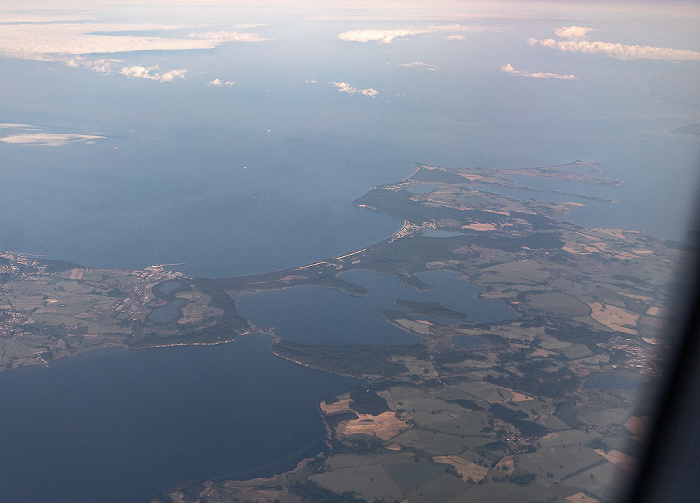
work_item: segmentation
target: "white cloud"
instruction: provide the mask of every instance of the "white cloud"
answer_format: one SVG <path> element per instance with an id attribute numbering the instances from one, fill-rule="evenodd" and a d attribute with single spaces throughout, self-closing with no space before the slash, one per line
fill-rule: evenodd
<path id="1" fill-rule="evenodd" d="M 172 26 L 143 24 L 79 23 L 55 23 L 53 24 L 20 24 L 3 26 L 3 35 L 0 39 L 0 54 L 13 58 L 45 60 L 55 60 L 57 56 L 73 55 L 92 54 L 102 54 L 149 50 L 205 49 L 215 46 L 213 41 L 157 37 L 144 37 L 129 35 L 103 35 L 98 33 L 111 32 L 120 32 L 147 30 L 170 30 Z"/>
<path id="2" fill-rule="evenodd" d="M 588 54 L 604 55 L 620 59 L 643 59 L 677 61 L 685 60 L 692 61 L 700 61 L 700 52 L 642 45 L 630 45 L 581 39 L 591 29 L 573 26 L 554 30 L 559 37 L 570 37 L 566 40 L 559 40 L 551 39 L 538 40 L 534 38 L 530 38 L 527 43 L 530 46 L 539 45 L 565 52 L 577 52 Z M 577 39 L 573 40 L 574 34 Z"/>
<path id="3" fill-rule="evenodd" d="M 0 138 L 0 141 L 11 144 L 36 145 L 56 147 L 64 146 L 73 143 L 83 142 L 84 143 L 94 143 L 94 140 L 106 138 L 105 136 L 94 135 L 72 134 L 68 133 L 64 134 L 36 133 L 34 134 L 15 134 Z"/>
<path id="4" fill-rule="evenodd" d="M 211 49 L 225 42 L 236 41 L 254 42 L 266 40 L 256 33 L 220 32 L 194 33 L 187 37 L 136 36 L 130 33 L 141 31 L 171 31 L 182 27 L 160 24 L 73 22 L 58 22 L 45 24 L 29 23 L 5 24 L 2 28 L 3 32 L 0 38 L 0 55 L 13 58 L 49 61 L 66 61 L 71 56 L 93 54 L 107 54 L 138 51 Z"/>
<path id="5" fill-rule="evenodd" d="M 141 78 L 163 82 L 167 82 L 172 81 L 178 78 L 184 78 L 184 75 L 187 73 L 188 69 L 179 69 L 161 73 L 156 72 L 152 73 L 151 72 L 159 69 L 158 65 L 149 67 L 145 67 L 138 65 L 134 65 L 136 66 L 124 67 L 120 70 L 120 74 L 130 77 L 134 77 Z"/>
<path id="6" fill-rule="evenodd" d="M 55 13 L 49 14 L 38 12 L 23 11 L 22 7 L 17 1 L 16 5 L 20 12 L 11 12 L 7 9 L 10 5 L 3 5 L 2 20 L 2 24 L 19 23 L 46 23 L 69 22 L 85 22 L 95 20 L 90 17 L 73 13 L 61 14 Z"/>
<path id="7" fill-rule="evenodd" d="M 434 65 L 433 65 L 418 61 L 414 62 L 408 63 L 404 63 L 397 65 L 400 66 L 415 68 L 424 68 L 424 69 L 432 71 L 437 69 L 438 68 Z"/>
<path id="8" fill-rule="evenodd" d="M 487 28 L 476 28 L 457 24 L 452 25 L 439 25 L 441 26 L 430 25 L 426 28 L 414 29 L 399 29 L 377 30 L 373 29 L 363 30 L 356 30 L 344 32 L 338 35 L 337 38 L 344 41 L 367 42 L 374 41 L 382 43 L 390 43 L 398 38 L 438 32 L 482 31 Z"/>
<path id="9" fill-rule="evenodd" d="M 345 82 L 333 82 L 333 85 L 341 92 L 352 94 L 358 93 L 366 96 L 374 98 L 378 95 L 378 91 L 372 88 L 363 89 L 359 89 L 352 86 Z"/>
<path id="10" fill-rule="evenodd" d="M 101 73 L 111 74 L 115 64 L 123 62 L 119 59 L 114 59 L 102 58 L 95 60 L 90 60 L 78 55 L 65 60 L 63 61 L 67 66 L 75 68 L 86 68 Z"/>
<path id="11" fill-rule="evenodd" d="M 228 86 L 233 86 L 235 83 L 235 81 L 222 81 L 221 79 L 217 78 L 207 83 L 209 84 L 206 85 L 213 86 L 221 87 Z"/>
<path id="12" fill-rule="evenodd" d="M 39 130 L 41 129 L 31 125 L 26 124 L 8 123 L 0 123 L 0 129 L 6 129 L 10 128 L 17 129 L 22 129 Z"/>
<path id="13" fill-rule="evenodd" d="M 453 41 L 458 41 L 466 39 L 465 35 L 455 34 L 453 35 L 452 35 L 445 37 L 446 40 Z"/>
<path id="14" fill-rule="evenodd" d="M 521 76 L 525 77 L 545 79 L 553 78 L 554 79 L 573 80 L 578 78 L 574 74 L 566 75 L 562 75 L 553 73 L 537 72 L 535 73 L 524 71 L 514 69 L 512 65 L 509 63 L 500 67 L 502 72 Z"/>
<path id="15" fill-rule="evenodd" d="M 362 42 L 377 41 L 384 43 L 391 43 L 394 39 L 429 32 L 423 30 L 394 29 L 396 30 L 357 30 L 340 33 L 337 38 L 341 40 L 348 41 Z"/>
<path id="16" fill-rule="evenodd" d="M 563 27 L 554 31 L 556 35 L 561 38 L 584 38 L 589 31 L 593 31 L 596 29 L 587 27 L 582 27 L 573 25 L 569 27 Z"/>
<path id="17" fill-rule="evenodd" d="M 188 70 L 186 69 L 175 69 L 177 70 L 172 70 L 164 73 L 160 75 L 161 76 L 156 75 L 156 80 L 163 82 L 171 81 L 178 78 L 184 78 L 184 76 Z"/>
<path id="18" fill-rule="evenodd" d="M 192 39 L 212 41 L 219 43 L 232 41 L 247 42 L 254 42 L 267 41 L 268 39 L 263 37 L 257 33 L 242 33 L 234 32 L 220 31 L 218 32 L 192 33 L 188 37 Z"/>
<path id="19" fill-rule="evenodd" d="M 617 43 L 597 42 L 590 42 L 585 40 L 575 41 L 556 41 L 552 39 L 540 40 L 540 44 L 546 47 L 553 48 L 566 52 L 569 51 L 593 54 L 600 54 L 613 57 L 620 59 L 641 59 L 664 60 L 689 60 L 700 61 L 700 52 L 648 46 L 632 45 L 625 45 Z"/>
<path id="20" fill-rule="evenodd" d="M 340 92 L 351 94 L 359 94 L 373 98 L 379 95 L 377 90 L 373 88 L 359 89 L 345 82 L 325 82 L 324 84 L 331 84 L 335 86 L 338 90 Z M 319 84 L 318 80 L 314 79 L 309 80 L 305 80 L 305 83 L 312 84 Z"/>

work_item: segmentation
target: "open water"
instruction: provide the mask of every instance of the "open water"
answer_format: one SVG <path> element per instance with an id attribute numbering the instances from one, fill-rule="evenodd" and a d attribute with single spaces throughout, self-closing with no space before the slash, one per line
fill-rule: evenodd
<path id="1" fill-rule="evenodd" d="M 299 460 L 324 450 L 325 431 L 315 405 L 322 400 L 360 385 L 361 380 L 322 373 L 278 358 L 271 353 L 267 336 L 250 335 L 224 345 L 159 348 L 140 350 L 106 349 L 52 362 L 51 367 L 33 366 L 0 373 L 2 409 L 0 416 L 0 500 L 9 502 L 30 501 L 49 501 L 57 503 L 141 502 L 184 480 L 229 476 L 244 478 L 266 476 L 294 468 Z"/>

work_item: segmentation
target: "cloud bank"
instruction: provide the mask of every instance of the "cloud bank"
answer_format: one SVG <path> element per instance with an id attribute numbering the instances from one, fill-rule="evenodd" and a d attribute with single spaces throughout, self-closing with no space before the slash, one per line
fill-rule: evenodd
<path id="1" fill-rule="evenodd" d="M 562 75 L 553 73 L 537 72 L 535 73 L 524 71 L 514 69 L 512 65 L 510 63 L 501 66 L 501 72 L 517 75 L 524 77 L 536 78 L 543 79 L 547 79 L 551 78 L 556 79 L 571 80 L 578 79 L 574 74 L 566 75 Z"/>
<path id="2" fill-rule="evenodd" d="M 0 129 L 17 129 L 32 132 L 16 133 L 0 138 L 0 141 L 10 144 L 33 145 L 56 147 L 63 146 L 74 143 L 79 143 L 94 144 L 96 139 L 102 139 L 106 138 L 105 136 L 70 133 L 47 133 L 41 132 L 42 128 L 34 125 L 17 123 L 0 123 Z"/>
<path id="3" fill-rule="evenodd" d="M 30 125 L 26 124 L 10 123 L 0 123 L 0 129 L 9 129 L 7 128 L 16 129 L 24 129 L 40 131 L 41 129 L 35 126 Z"/>
<path id="4" fill-rule="evenodd" d="M 0 138 L 0 141 L 11 144 L 35 145 L 55 147 L 59 147 L 74 143 L 94 143 L 94 140 L 107 138 L 104 136 L 94 135 L 72 134 L 33 133 L 31 134 L 15 134 Z"/>
<path id="5" fill-rule="evenodd" d="M 642 45 L 626 45 L 618 43 L 585 40 L 586 34 L 594 29 L 575 26 L 570 27 L 563 27 L 555 30 L 555 35 L 566 40 L 547 39 L 539 40 L 530 37 L 527 44 L 531 46 L 539 45 L 565 52 L 578 52 L 586 54 L 603 55 L 625 60 L 642 59 L 677 61 L 700 61 L 700 52 Z"/>
<path id="6" fill-rule="evenodd" d="M 23 23 L 2 25 L 3 32 L 0 38 L 0 55 L 13 58 L 49 61 L 64 61 L 70 56 L 93 54 L 108 54 L 139 51 L 211 49 L 225 42 L 235 41 L 246 42 L 256 42 L 268 40 L 256 33 L 222 32 L 191 33 L 188 37 L 137 36 L 132 33 L 142 31 L 171 31 L 182 27 L 159 24 L 93 23 L 59 22 L 47 24 Z"/>
<path id="7" fill-rule="evenodd" d="M 47 24 L 28 23 L 6 24 L 2 26 L 3 32 L 0 38 L 0 56 L 21 59 L 60 62 L 74 68 L 83 68 L 106 74 L 116 73 L 129 77 L 140 78 L 161 82 L 170 82 L 184 78 L 188 69 L 177 69 L 161 72 L 157 66 L 125 66 L 122 59 L 94 56 L 142 51 L 211 49 L 225 42 L 257 42 L 267 40 L 257 33 L 232 31 L 204 32 L 195 32 L 185 36 L 137 36 L 133 32 L 146 31 L 164 32 L 182 28 L 174 25 L 136 23 L 55 22 Z M 214 82 L 210 85 L 232 86 L 233 81 L 221 81 L 221 85 Z M 234 28 L 243 29 L 251 28 L 259 25 L 242 25 Z"/>
<path id="8" fill-rule="evenodd" d="M 344 92 L 350 94 L 355 94 L 357 93 L 366 96 L 374 98 L 378 95 L 378 91 L 372 88 L 363 89 L 359 89 L 352 86 L 345 82 L 333 82 L 333 84 L 340 92 Z"/>
<path id="9" fill-rule="evenodd" d="M 369 42 L 390 43 L 397 39 L 405 38 L 411 36 L 439 32 L 481 31 L 485 28 L 476 28 L 457 24 L 452 25 L 430 25 L 426 28 L 418 29 L 399 29 L 377 30 L 373 29 L 365 30 L 356 30 L 344 32 L 336 36 L 340 40 L 358 42 L 364 43 Z"/>
<path id="10" fill-rule="evenodd" d="M 192 33 L 188 37 L 192 39 L 211 41 L 218 43 L 233 41 L 246 42 L 254 42 L 267 41 L 268 39 L 263 37 L 257 33 L 242 33 L 234 32 L 220 31 L 218 32 Z"/>

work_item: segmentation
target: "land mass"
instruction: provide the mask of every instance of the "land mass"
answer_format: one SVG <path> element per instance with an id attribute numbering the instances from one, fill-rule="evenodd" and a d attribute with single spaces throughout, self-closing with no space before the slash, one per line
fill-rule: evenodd
<path id="1" fill-rule="evenodd" d="M 0 254 L 0 367 L 5 369 L 71 355 L 93 348 L 117 345 L 135 348 L 180 344 L 216 344 L 255 330 L 271 334 L 273 353 L 297 363 L 335 373 L 374 378 L 364 390 L 326 400 L 319 408 L 327 427 L 329 452 L 300 464 L 294 471 L 268 479 L 241 482 L 228 480 L 188 482 L 170 490 L 155 501 L 201 502 L 262 501 L 505 501 L 593 502 L 613 500 L 634 467 L 647 423 L 654 388 L 648 378 L 658 376 L 673 340 L 666 308 L 676 267 L 692 252 L 640 232 L 617 229 L 584 228 L 566 221 L 565 213 L 581 203 L 515 199 L 495 194 L 494 187 L 522 188 L 515 180 L 525 177 L 543 177 L 616 187 L 621 182 L 591 176 L 599 171 L 597 164 L 580 162 L 532 169 L 452 169 L 416 164 L 416 173 L 399 182 L 375 187 L 353 203 L 405 221 L 401 231 L 373 246 L 314 264 L 259 275 L 218 279 L 190 278 L 157 265 L 143 270 L 94 269 L 7 252 Z M 421 337 L 421 343 L 409 346 L 305 346 L 276 337 L 273 327 L 257 328 L 237 314 L 234 298 L 240 294 L 305 285 L 337 289 L 353 296 L 367 295 L 367 290 L 337 277 L 351 269 L 372 269 L 418 289 L 430 289 L 417 275 L 430 270 L 449 270 L 485 289 L 479 297 L 503 301 L 518 314 L 518 318 L 484 325 L 438 304 L 395 299 L 398 310 L 377 313 L 396 326 Z M 458 340 L 467 336 L 480 342 L 464 348 Z M 560 196 L 583 197 L 558 191 L 547 191 Z"/>

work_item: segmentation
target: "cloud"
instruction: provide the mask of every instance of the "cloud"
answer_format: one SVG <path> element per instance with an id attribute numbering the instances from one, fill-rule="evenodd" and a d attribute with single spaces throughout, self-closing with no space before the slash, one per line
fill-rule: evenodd
<path id="1" fill-rule="evenodd" d="M 233 26 L 233 28 L 238 29 L 248 29 L 265 26 L 269 25 L 265 23 L 250 23 L 248 24 L 238 24 Z"/>
<path id="2" fill-rule="evenodd" d="M 16 7 L 19 7 L 18 12 L 10 12 L 8 9 L 9 5 L 3 5 L 2 20 L 2 24 L 19 23 L 46 23 L 69 22 L 83 22 L 95 20 L 88 16 L 71 13 L 61 14 L 54 12 L 50 14 L 42 12 L 23 10 L 19 3 L 16 3 Z"/>
<path id="3" fill-rule="evenodd" d="M 501 66 L 501 72 L 517 75 L 524 77 L 536 78 L 543 79 L 547 79 L 551 78 L 556 79 L 570 80 L 577 79 L 577 78 L 574 74 L 567 75 L 563 75 L 552 73 L 537 72 L 535 73 L 524 71 L 514 69 L 512 65 L 510 63 Z"/>
<path id="4" fill-rule="evenodd" d="M 430 25 L 426 28 L 418 29 L 400 29 L 378 30 L 371 29 L 365 30 L 358 30 L 343 32 L 337 36 L 338 39 L 346 41 L 362 42 L 364 43 L 372 41 L 383 43 L 392 43 L 395 39 L 424 34 L 439 32 L 481 31 L 488 28 L 476 28 L 457 24 L 452 25 L 439 25 L 441 26 Z"/>
<path id="5" fill-rule="evenodd" d="M 396 30 L 357 30 L 340 33 L 337 38 L 341 40 L 348 41 L 362 42 L 377 41 L 384 43 L 391 43 L 394 39 L 424 33 L 430 33 L 425 30 L 394 29 Z"/>
<path id="6" fill-rule="evenodd" d="M 18 129 L 41 130 L 38 127 L 26 124 L 8 123 L 0 123 L 0 129 L 7 129 L 9 128 Z"/>
<path id="7" fill-rule="evenodd" d="M 235 81 L 222 81 L 221 79 L 217 78 L 207 83 L 209 84 L 206 85 L 213 86 L 221 87 L 226 86 L 233 86 L 234 83 L 235 85 Z"/>
<path id="8" fill-rule="evenodd" d="M 432 71 L 437 69 L 438 68 L 434 65 L 433 65 L 418 61 L 414 62 L 408 63 L 404 63 L 397 65 L 400 66 L 415 68 L 424 68 L 424 69 Z"/>
<path id="9" fill-rule="evenodd" d="M 561 37 L 569 38 L 565 40 L 546 39 L 540 40 L 531 37 L 526 44 L 530 46 L 540 45 L 544 47 L 555 49 L 564 52 L 578 52 L 586 54 L 603 55 L 625 60 L 642 59 L 677 61 L 700 61 L 700 52 L 642 45 L 626 45 L 618 43 L 595 41 L 590 41 L 582 38 L 591 28 L 573 26 L 556 29 L 554 33 Z"/>
<path id="10" fill-rule="evenodd" d="M 345 82 L 321 82 L 321 84 L 331 84 L 335 86 L 338 90 L 340 92 L 351 94 L 359 94 L 373 98 L 379 95 L 377 90 L 372 88 L 360 89 L 356 88 Z M 312 84 L 319 84 L 319 81 L 316 79 L 311 79 L 309 80 L 305 80 L 305 83 Z"/>
<path id="11" fill-rule="evenodd" d="M 141 78 L 163 82 L 169 82 L 179 78 L 184 78 L 184 75 L 187 73 L 188 69 L 179 69 L 161 73 L 151 73 L 152 71 L 160 69 L 157 65 L 149 67 L 145 67 L 138 65 L 134 65 L 136 66 L 124 67 L 120 70 L 120 74 L 130 77 L 134 77 Z"/>
<path id="12" fill-rule="evenodd" d="M 188 70 L 184 69 L 173 70 L 161 73 L 154 71 L 159 69 L 158 65 L 146 67 L 140 65 L 126 66 L 119 67 L 123 60 L 102 58 L 95 60 L 87 59 L 79 55 L 62 61 L 68 66 L 75 68 L 86 68 L 100 73 L 111 74 L 115 71 L 124 76 L 148 79 L 163 82 L 170 82 L 176 79 L 184 77 Z"/>
<path id="13" fill-rule="evenodd" d="M 255 42 L 266 41 L 270 39 L 264 38 L 259 33 L 245 33 L 220 31 L 218 32 L 192 33 L 188 37 L 192 39 L 212 41 L 219 43 L 232 41 L 247 42 Z"/>
<path id="14" fill-rule="evenodd" d="M 372 88 L 363 89 L 359 89 L 351 86 L 345 82 L 333 82 L 333 85 L 341 92 L 352 94 L 358 93 L 366 96 L 374 98 L 378 95 L 378 91 Z"/>
<path id="15" fill-rule="evenodd" d="M 64 134 L 39 133 L 33 134 L 15 134 L 0 138 L 0 141 L 11 144 L 36 145 L 56 147 L 64 146 L 73 143 L 95 143 L 94 140 L 107 138 L 104 136 L 94 135 L 72 134 L 68 133 Z"/>
<path id="16" fill-rule="evenodd" d="M 574 25 L 568 27 L 563 27 L 554 31 L 556 35 L 561 38 L 584 38 L 589 31 L 594 31 L 594 28 L 576 26 Z"/>
<path id="17" fill-rule="evenodd" d="M 19 129 L 27 131 L 38 131 L 35 133 L 23 133 L 13 134 L 0 138 L 0 141 L 10 144 L 35 145 L 58 147 L 67 145 L 73 143 L 81 143 L 94 144 L 96 139 L 102 139 L 106 138 L 105 136 L 70 133 L 43 133 L 41 127 L 26 124 L 12 123 L 0 123 L 0 129 Z"/>
<path id="18" fill-rule="evenodd" d="M 458 41 L 466 39 L 465 35 L 455 34 L 453 35 L 452 35 L 445 37 L 446 40 L 453 41 Z"/>
<path id="19" fill-rule="evenodd" d="M 100 73 L 111 74 L 113 69 L 114 65 L 123 62 L 119 59 L 112 59 L 102 58 L 95 60 L 90 60 L 80 56 L 76 56 L 64 60 L 64 62 L 67 66 L 75 68 L 86 68 Z"/>
<path id="20" fill-rule="evenodd" d="M 56 22 L 45 24 L 29 23 L 7 24 L 2 25 L 3 32 L 0 38 L 0 55 L 13 58 L 49 61 L 66 61 L 72 56 L 92 54 L 107 54 L 140 51 L 211 49 L 225 42 L 234 41 L 256 42 L 266 40 L 257 33 L 220 32 L 193 33 L 188 37 L 137 36 L 132 33 L 142 31 L 170 31 L 183 27 L 174 25 L 134 23 Z"/>

